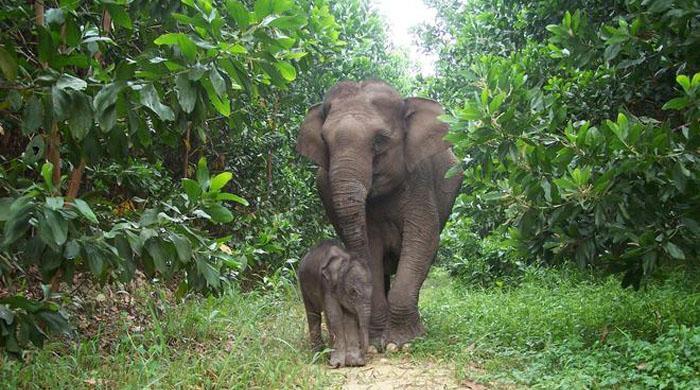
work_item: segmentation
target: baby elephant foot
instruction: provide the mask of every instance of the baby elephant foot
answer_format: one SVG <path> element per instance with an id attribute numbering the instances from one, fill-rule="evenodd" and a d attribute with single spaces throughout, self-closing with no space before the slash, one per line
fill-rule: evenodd
<path id="1" fill-rule="evenodd" d="M 342 352 L 332 351 L 330 357 L 329 364 L 331 368 L 337 368 L 344 367 L 346 362 L 345 363 L 345 359 L 346 357 L 344 352 Z"/>

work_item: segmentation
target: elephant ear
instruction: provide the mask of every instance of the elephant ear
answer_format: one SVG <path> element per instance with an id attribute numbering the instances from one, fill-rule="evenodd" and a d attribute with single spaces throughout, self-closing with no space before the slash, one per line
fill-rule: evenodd
<path id="1" fill-rule="evenodd" d="M 323 261 L 321 265 L 321 273 L 324 279 L 332 289 L 335 289 L 341 276 L 341 275 L 348 265 L 349 260 L 348 256 L 343 253 L 336 247 L 332 247 L 329 251 L 328 255 Z"/>
<path id="2" fill-rule="evenodd" d="M 426 98 L 405 98 L 404 115 L 406 123 L 405 156 L 406 165 L 409 172 L 413 171 L 423 160 L 432 156 L 450 147 L 450 144 L 442 139 L 449 130 L 448 125 L 437 118 L 444 113 L 440 103 Z"/>
<path id="3" fill-rule="evenodd" d="M 321 130 L 323 123 L 322 105 L 318 104 L 313 106 L 308 110 L 300 129 L 296 144 L 296 149 L 298 153 L 311 159 L 320 166 L 324 168 L 328 168 L 328 152 L 327 147 L 321 136 Z"/>

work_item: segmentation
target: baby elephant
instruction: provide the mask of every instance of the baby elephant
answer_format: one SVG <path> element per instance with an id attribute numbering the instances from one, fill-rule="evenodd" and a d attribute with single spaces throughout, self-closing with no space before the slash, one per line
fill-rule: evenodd
<path id="1" fill-rule="evenodd" d="M 332 349 L 329 363 L 333 367 L 365 365 L 365 354 L 368 344 L 368 327 L 370 316 L 372 287 L 368 267 L 364 261 L 353 257 L 343 249 L 342 243 L 336 240 L 326 240 L 313 247 L 302 260 L 298 270 L 298 277 L 307 315 L 311 343 L 315 350 L 320 350 L 323 344 L 321 336 L 321 312 L 324 312 Z"/>

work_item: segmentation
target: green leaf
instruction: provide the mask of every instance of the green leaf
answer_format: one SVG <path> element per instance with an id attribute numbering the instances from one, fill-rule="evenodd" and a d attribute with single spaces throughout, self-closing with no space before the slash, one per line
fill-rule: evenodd
<path id="1" fill-rule="evenodd" d="M 215 192 L 220 190 L 231 180 L 233 176 L 231 172 L 224 172 L 217 175 L 211 180 L 210 189 L 211 192 Z"/>
<path id="2" fill-rule="evenodd" d="M 131 30 L 133 26 L 131 19 L 129 15 L 126 11 L 124 6 L 119 5 L 115 4 L 106 4 L 107 7 L 114 23 L 115 24 L 123 27 L 127 29 Z"/>
<path id="3" fill-rule="evenodd" d="M 254 11 L 256 18 L 258 22 L 262 21 L 264 18 L 274 12 L 274 4 L 275 0 L 256 0 L 254 6 Z"/>
<path id="4" fill-rule="evenodd" d="M 166 252 L 162 246 L 160 240 L 156 239 L 151 239 L 146 242 L 145 247 L 148 253 L 153 260 L 156 268 L 161 274 L 166 274 L 169 272 L 169 268 L 167 262 Z"/>
<path id="5" fill-rule="evenodd" d="M 245 206 L 249 206 L 249 202 L 245 199 L 237 195 L 230 193 L 220 193 L 216 195 L 216 200 L 223 201 L 233 201 Z"/>
<path id="6" fill-rule="evenodd" d="M 33 205 L 26 196 L 14 200 L 10 208 L 10 215 L 6 219 L 3 232 L 4 239 L 3 244 L 5 246 L 12 244 L 23 235 L 31 226 L 28 221 L 32 215 Z"/>
<path id="7" fill-rule="evenodd" d="M 70 131 L 72 138 L 77 141 L 82 141 L 92 127 L 93 123 L 93 115 L 91 101 L 89 97 L 84 93 L 75 91 L 71 93 L 72 110 L 71 111 L 68 120 Z"/>
<path id="8" fill-rule="evenodd" d="M 228 223 L 233 221 L 233 215 L 230 210 L 223 206 L 219 204 L 214 204 L 203 209 L 211 216 L 212 221 L 219 223 Z"/>
<path id="9" fill-rule="evenodd" d="M 195 202 L 198 200 L 202 192 L 202 190 L 197 182 L 188 178 L 182 178 L 182 185 L 190 201 Z"/>
<path id="10" fill-rule="evenodd" d="M 58 245 L 63 245 L 66 241 L 68 233 L 68 227 L 67 223 L 63 218 L 59 212 L 49 209 L 44 209 L 44 217 L 51 231 L 54 242 Z"/>
<path id="11" fill-rule="evenodd" d="M 664 247 L 666 251 L 672 258 L 676 259 L 683 260 L 686 258 L 684 253 L 682 249 L 675 244 L 669 241 L 664 246 Z"/>
<path id="12" fill-rule="evenodd" d="M 44 109 L 43 105 L 40 100 L 36 95 L 32 95 L 28 100 L 25 106 L 23 114 L 22 131 L 23 135 L 27 135 L 37 130 L 41 125 L 44 119 Z"/>
<path id="13" fill-rule="evenodd" d="M 146 84 L 140 91 L 140 103 L 147 107 L 157 114 L 159 118 L 163 121 L 174 121 L 175 118 L 174 113 L 171 108 L 161 103 L 158 93 L 155 88 L 152 84 Z"/>
<path id="14" fill-rule="evenodd" d="M 218 97 L 222 97 L 225 96 L 226 90 L 226 83 L 217 68 L 212 66 L 212 68 L 210 71 L 210 80 Z"/>
<path id="15" fill-rule="evenodd" d="M 57 210 L 63 208 L 64 204 L 64 198 L 62 197 L 47 197 L 45 202 L 46 206 L 47 207 L 53 210 Z"/>
<path id="16" fill-rule="evenodd" d="M 116 104 L 119 94 L 124 86 L 120 81 L 105 85 L 96 95 L 93 100 L 93 104 L 95 111 L 95 116 L 103 132 L 107 133 L 113 128 L 116 123 Z"/>
<path id="17" fill-rule="evenodd" d="M 175 81 L 175 89 L 179 103 L 184 112 L 188 113 L 192 113 L 195 107 L 196 102 L 197 98 L 197 91 L 195 87 L 189 79 L 186 74 L 181 73 L 176 76 Z"/>
<path id="18" fill-rule="evenodd" d="M 682 87 L 686 94 L 690 94 L 691 86 L 691 82 L 688 76 L 684 75 L 681 74 L 676 77 L 676 80 L 678 84 Z"/>
<path id="19" fill-rule="evenodd" d="M 214 288 L 218 288 L 220 282 L 219 277 L 219 270 L 205 260 L 197 259 L 197 269 L 199 272 L 206 280 L 208 285 Z"/>
<path id="20" fill-rule="evenodd" d="M 90 242 L 83 242 L 82 248 L 83 250 L 83 257 L 87 262 L 90 269 L 93 274 L 97 276 L 101 276 L 103 272 L 104 268 L 104 259 L 103 255 L 99 249 L 95 245 Z"/>
<path id="21" fill-rule="evenodd" d="M 296 70 L 293 65 L 287 62 L 281 61 L 275 63 L 275 65 L 278 70 L 282 76 L 286 81 L 293 81 L 296 77 Z"/>
<path id="22" fill-rule="evenodd" d="M 58 121 L 62 121 L 66 119 L 70 116 L 70 112 L 72 108 L 71 95 L 65 90 L 55 87 L 51 87 L 51 94 L 53 107 L 54 119 Z"/>
<path id="23" fill-rule="evenodd" d="M 91 209 L 87 202 L 83 200 L 77 198 L 72 200 L 72 203 L 81 214 L 92 223 L 98 223 L 97 217 Z"/>
<path id="24" fill-rule="evenodd" d="M 17 74 L 18 65 L 16 60 L 14 54 L 9 52 L 4 46 L 0 46 L 0 70 L 2 70 L 3 75 L 5 79 L 11 82 L 16 78 Z"/>
<path id="25" fill-rule="evenodd" d="M 227 95 L 219 96 L 213 86 L 211 81 L 207 78 L 202 78 L 200 82 L 206 91 L 210 101 L 221 115 L 228 117 L 231 115 L 231 109 L 229 100 Z"/>
<path id="26" fill-rule="evenodd" d="M 225 5 L 228 15 L 234 19 L 240 30 L 243 30 L 247 28 L 250 22 L 250 17 L 249 13 L 247 9 L 241 2 L 233 0 L 226 0 Z"/>
<path id="27" fill-rule="evenodd" d="M 203 157 L 199 159 L 197 166 L 196 175 L 197 181 L 201 189 L 204 191 L 208 188 L 209 184 L 210 177 L 206 159 L 207 158 Z"/>
<path id="28" fill-rule="evenodd" d="M 155 45 L 160 45 L 177 46 L 182 54 L 187 58 L 191 60 L 195 59 L 197 50 L 196 45 L 188 35 L 184 33 L 167 33 L 160 36 L 154 40 Z"/>
<path id="29" fill-rule="evenodd" d="M 65 20 L 65 16 L 62 9 L 58 8 L 51 8 L 45 11 L 44 16 L 45 21 L 47 25 L 55 24 L 59 25 L 63 24 Z"/>
<path id="30" fill-rule="evenodd" d="M 192 257 L 192 245 L 190 241 L 185 237 L 181 235 L 171 232 L 168 236 L 170 240 L 174 245 L 179 258 L 181 262 L 188 262 Z"/>
<path id="31" fill-rule="evenodd" d="M 83 80 L 69 74 L 62 74 L 56 82 L 55 87 L 62 90 L 70 89 L 78 91 L 81 91 L 87 88 L 87 83 Z"/>
<path id="32" fill-rule="evenodd" d="M 77 241 L 73 240 L 69 240 L 65 245 L 63 254 L 64 258 L 69 259 L 74 259 L 78 257 L 80 252 L 80 247 Z"/>
<path id="33" fill-rule="evenodd" d="M 689 103 L 689 101 L 687 97 L 677 97 L 667 102 L 662 106 L 662 110 L 681 110 L 687 107 Z"/>
<path id="34" fill-rule="evenodd" d="M 54 188 L 53 181 L 53 170 L 54 168 L 52 163 L 47 161 L 42 166 L 41 171 L 41 175 L 43 178 L 46 186 L 49 191 L 49 192 L 53 192 Z"/>

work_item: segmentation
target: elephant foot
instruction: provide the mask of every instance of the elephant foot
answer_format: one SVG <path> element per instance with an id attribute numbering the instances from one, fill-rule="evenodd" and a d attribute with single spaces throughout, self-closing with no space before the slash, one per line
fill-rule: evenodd
<path id="1" fill-rule="evenodd" d="M 386 352 L 389 353 L 399 352 L 399 349 L 404 352 L 409 352 L 411 347 L 411 343 L 407 343 L 401 346 L 401 348 L 398 347 L 397 344 L 393 343 L 388 343 L 386 348 Z"/>
<path id="2" fill-rule="evenodd" d="M 370 354 L 378 354 L 379 352 L 375 345 L 370 345 L 367 350 L 367 353 Z"/>
<path id="3" fill-rule="evenodd" d="M 410 342 L 416 338 L 424 335 L 426 331 L 420 320 L 417 320 L 414 324 L 398 325 L 394 325 L 390 327 L 389 332 L 387 348 L 387 351 L 389 344 L 394 344 L 395 347 L 400 347 L 409 346 L 405 348 L 410 348 Z M 403 348 L 402 348 L 404 350 L 408 350 Z"/>
<path id="4" fill-rule="evenodd" d="M 332 351 L 330 356 L 329 363 L 329 364 L 331 368 L 337 368 L 344 367 L 346 362 L 345 361 L 345 357 L 346 359 L 345 353 L 341 353 L 336 351 Z"/>
<path id="5" fill-rule="evenodd" d="M 369 338 L 369 348 L 374 348 L 378 353 L 383 352 L 386 344 L 386 332 L 384 331 L 374 332 L 370 331 Z"/>
<path id="6" fill-rule="evenodd" d="M 346 354 L 345 359 L 345 365 L 349 367 L 354 366 L 364 366 L 366 363 L 364 356 L 358 351 L 356 352 L 350 352 Z"/>

